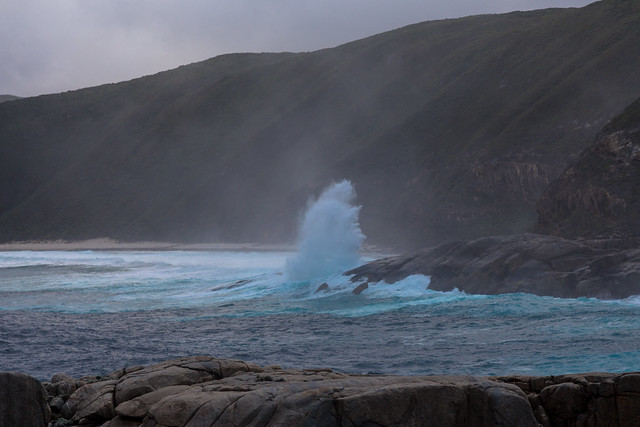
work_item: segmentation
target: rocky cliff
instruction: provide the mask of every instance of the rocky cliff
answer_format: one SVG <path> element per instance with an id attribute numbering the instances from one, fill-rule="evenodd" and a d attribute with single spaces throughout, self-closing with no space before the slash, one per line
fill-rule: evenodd
<path id="1" fill-rule="evenodd" d="M 409 254 L 378 260 L 345 273 L 354 275 L 352 281 L 385 281 L 393 283 L 415 273 L 431 276 L 430 289 L 448 291 L 456 288 L 470 293 L 489 294 L 521 292 L 560 297 L 594 297 L 606 299 L 618 299 L 640 294 L 640 146 L 640 98 L 605 126 L 594 141 L 560 177 L 550 184 L 538 202 L 539 217 L 537 231 L 545 234 L 515 234 L 455 242 Z M 498 174 L 511 185 L 533 198 L 535 188 L 547 179 L 548 175 L 535 164 L 512 163 L 506 164 L 497 162 L 489 166 L 478 165 L 473 171 L 480 176 L 490 169 L 492 177 Z M 484 192 L 497 191 L 500 185 L 493 180 L 485 178 Z M 536 176 L 537 180 L 526 178 Z"/>
<path id="2" fill-rule="evenodd" d="M 537 230 L 541 232 L 568 237 L 605 238 L 636 237 L 640 235 L 640 100 L 639 98 L 621 114 L 609 123 L 597 137 L 594 143 L 581 154 L 578 160 L 547 188 L 538 203 L 539 220 Z"/>
<path id="3" fill-rule="evenodd" d="M 31 405 L 46 415 L 29 425 L 44 425 L 50 418 L 52 427 L 76 425 L 112 427 L 130 426 L 373 426 L 515 426 L 635 426 L 640 418 L 640 374 L 595 373 L 541 377 L 520 376 L 480 378 L 464 376 L 410 376 L 351 375 L 325 370 L 306 370 L 284 369 L 277 366 L 263 367 L 241 361 L 199 356 L 171 360 L 156 365 L 125 368 L 103 377 L 71 378 L 62 374 L 56 374 L 37 397 L 17 392 L 0 401 L 0 416 L 6 416 L 9 405 Z M 16 388 L 24 378 L 0 375 L 0 386 Z M 12 418 L 0 418 L 0 424 L 9 419 L 18 422 L 29 414 L 21 413 Z"/>

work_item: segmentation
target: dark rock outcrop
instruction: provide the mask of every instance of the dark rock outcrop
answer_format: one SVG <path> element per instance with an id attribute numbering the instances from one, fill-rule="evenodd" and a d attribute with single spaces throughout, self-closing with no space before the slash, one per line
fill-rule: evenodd
<path id="1" fill-rule="evenodd" d="M 358 295 L 360 294 L 367 289 L 368 289 L 368 284 L 366 283 L 362 283 L 356 287 L 352 292 L 353 294 Z"/>
<path id="2" fill-rule="evenodd" d="M 0 426 L 46 426 L 52 416 L 46 398 L 47 394 L 41 383 L 34 378 L 24 374 L 7 372 L 0 372 Z"/>
<path id="3" fill-rule="evenodd" d="M 249 363 L 201 356 L 172 360 L 131 372 L 118 371 L 99 381 L 82 386 L 69 398 L 66 406 L 68 419 L 59 418 L 51 425 L 152 426 L 231 426 L 252 425 L 256 426 L 281 425 L 354 426 L 377 425 L 391 426 L 418 425 L 461 426 L 535 426 L 541 425 L 636 426 L 640 418 L 640 373 L 621 374 L 595 373 L 541 377 L 519 376 L 479 378 L 466 376 L 417 376 L 349 375 L 326 370 L 303 370 L 283 369 L 277 366 L 261 367 Z M 103 396 L 122 391 L 119 404 L 111 398 L 112 407 Z M 185 369 L 199 372 L 185 375 Z"/>
<path id="4" fill-rule="evenodd" d="M 323 292 L 327 292 L 330 290 L 329 285 L 325 282 L 324 282 L 316 289 L 315 293 Z"/>
<path id="5" fill-rule="evenodd" d="M 377 260 L 345 273 L 353 276 L 351 280 L 355 282 L 366 280 L 372 282 L 384 281 L 394 283 L 416 273 L 431 276 L 429 289 L 441 291 L 459 290 L 475 294 L 531 293 L 536 295 L 560 297 L 594 297 L 602 299 L 619 299 L 640 294 L 640 247 L 632 240 L 590 240 L 576 241 L 550 236 L 531 234 L 520 234 L 498 237 L 488 237 L 470 241 L 456 242 L 408 255 L 402 255 Z"/>
<path id="6" fill-rule="evenodd" d="M 538 203 L 537 208 L 539 215 L 537 230 L 542 233 L 571 237 L 606 238 L 624 236 L 640 237 L 640 228 L 637 221 L 640 216 L 640 99 L 628 107 L 623 113 L 607 125 L 597 137 L 593 145 L 584 151 L 575 163 L 547 188 Z"/>

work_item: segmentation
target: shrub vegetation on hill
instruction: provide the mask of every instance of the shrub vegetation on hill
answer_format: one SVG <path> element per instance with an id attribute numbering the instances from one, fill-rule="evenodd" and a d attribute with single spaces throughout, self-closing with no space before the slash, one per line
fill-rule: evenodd
<path id="1" fill-rule="evenodd" d="M 640 94 L 638 42 L 640 38 L 640 1 L 601 1 L 580 9 L 555 9 L 473 17 L 416 24 L 333 48 L 307 53 L 249 54 L 226 55 L 131 81 L 2 103 L 0 114 L 0 240 L 112 238 L 194 241 L 288 241 L 294 238 L 298 216 L 309 199 L 332 181 L 351 179 L 358 192 L 363 230 L 372 242 L 423 245 L 496 233 L 508 233 L 528 229 L 536 222 L 535 202 L 543 191 L 590 142 L 602 126 Z"/>

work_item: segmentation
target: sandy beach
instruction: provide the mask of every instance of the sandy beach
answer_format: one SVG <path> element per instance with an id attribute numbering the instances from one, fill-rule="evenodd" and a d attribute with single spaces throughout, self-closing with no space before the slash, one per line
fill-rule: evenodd
<path id="1" fill-rule="evenodd" d="M 294 244 L 243 243 L 184 243 L 151 241 L 129 242 L 123 242 L 108 238 L 99 238 L 81 241 L 67 241 L 63 240 L 47 241 L 31 241 L 0 243 L 0 252 L 15 251 L 137 251 L 214 251 L 237 252 L 295 252 L 298 247 Z M 371 258 L 381 258 L 400 253 L 399 249 L 364 244 L 362 250 L 362 255 Z"/>

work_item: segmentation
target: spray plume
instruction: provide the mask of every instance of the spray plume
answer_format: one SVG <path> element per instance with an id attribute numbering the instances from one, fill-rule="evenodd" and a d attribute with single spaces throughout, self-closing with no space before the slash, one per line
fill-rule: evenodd
<path id="1" fill-rule="evenodd" d="M 365 237 L 360 228 L 358 217 L 360 206 L 354 206 L 356 195 L 355 190 L 351 182 L 346 179 L 325 189 L 318 199 L 309 205 L 302 221 L 299 232 L 298 252 L 287 260 L 285 271 L 288 279 L 297 281 L 323 277 L 357 266 L 360 258 L 359 250 Z"/>

